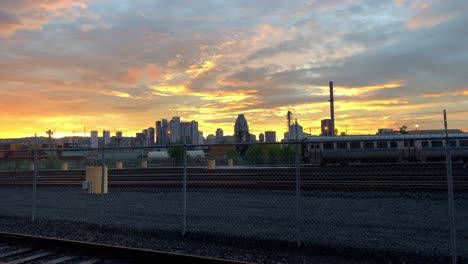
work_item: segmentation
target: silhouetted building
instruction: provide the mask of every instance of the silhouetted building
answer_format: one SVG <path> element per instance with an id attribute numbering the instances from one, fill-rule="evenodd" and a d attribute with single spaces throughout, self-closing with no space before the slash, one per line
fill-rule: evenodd
<path id="1" fill-rule="evenodd" d="M 377 134 L 379 135 L 394 134 L 395 134 L 395 131 L 393 129 L 385 128 L 380 128 L 379 127 L 378 132 Z"/>
<path id="2" fill-rule="evenodd" d="M 104 130 L 103 133 L 103 144 L 106 145 L 110 144 L 110 139 L 111 139 L 110 135 L 110 131 L 108 131 Z"/>
<path id="3" fill-rule="evenodd" d="M 234 135 L 236 139 L 236 142 L 249 142 L 249 130 L 246 118 L 245 118 L 244 114 L 239 114 L 236 120 L 234 128 Z"/>
<path id="4" fill-rule="evenodd" d="M 265 131 L 265 142 L 269 143 L 273 143 L 276 142 L 276 132 L 274 131 Z"/>
<path id="5" fill-rule="evenodd" d="M 155 141 L 155 128 L 151 127 L 147 129 L 147 133 L 146 137 L 148 142 L 148 145 L 154 145 Z"/>
<path id="6" fill-rule="evenodd" d="M 265 142 L 265 135 L 262 133 L 260 133 L 259 136 L 259 142 L 263 142 L 261 143 Z"/>
<path id="7" fill-rule="evenodd" d="M 170 139 L 169 138 L 170 143 L 176 143 L 181 139 L 180 124 L 180 117 L 173 117 L 169 123 Z"/>
<path id="8" fill-rule="evenodd" d="M 157 145 L 164 146 L 168 144 L 168 124 L 167 119 L 162 119 L 162 121 L 157 121 L 156 124 L 156 135 Z"/>
<path id="9" fill-rule="evenodd" d="M 289 136 L 289 140 L 302 140 L 304 136 L 303 129 L 303 127 L 298 124 L 293 124 L 292 126 L 291 124 L 289 131 L 290 131 Z"/>
<path id="10" fill-rule="evenodd" d="M 91 136 L 90 139 L 90 144 L 91 148 L 98 148 L 98 141 L 99 143 L 98 135 L 98 131 L 91 131 L 90 136 Z"/>
<path id="11" fill-rule="evenodd" d="M 199 131 L 198 132 L 198 144 L 202 144 L 206 143 L 204 141 L 203 132 Z"/>
<path id="12" fill-rule="evenodd" d="M 335 131 L 331 131 L 332 129 L 332 123 L 331 119 L 324 119 L 322 120 L 321 121 L 321 135 L 324 136 L 332 136 L 334 132 Z"/>
<path id="13" fill-rule="evenodd" d="M 219 127 L 216 131 L 216 142 L 219 143 L 222 141 L 223 134 L 223 130 L 220 128 Z"/>
<path id="14" fill-rule="evenodd" d="M 211 134 L 207 136 L 206 139 L 206 144 L 214 144 L 216 143 L 216 139 L 215 135 Z"/>

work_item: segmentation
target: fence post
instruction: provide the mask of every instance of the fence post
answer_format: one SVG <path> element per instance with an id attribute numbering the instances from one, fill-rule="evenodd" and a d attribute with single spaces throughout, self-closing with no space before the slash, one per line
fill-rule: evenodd
<path id="1" fill-rule="evenodd" d="M 34 152 L 34 162 L 33 181 L 33 188 L 32 207 L 32 219 L 31 217 L 32 222 L 35 222 L 36 214 L 36 207 L 37 189 L 37 181 L 38 163 L 38 152 L 36 149 Z"/>
<path id="2" fill-rule="evenodd" d="M 182 232 L 182 236 L 185 236 L 186 230 L 186 222 L 187 198 L 187 148 L 185 143 L 184 142 L 183 153 L 184 157 L 183 164 L 183 190 L 182 188 L 183 196 L 183 213 Z"/>
<path id="3" fill-rule="evenodd" d="M 100 220 L 99 224 L 101 228 L 103 225 L 103 217 L 104 199 L 104 189 L 105 171 L 106 162 L 105 159 L 105 152 L 103 148 L 102 150 L 102 162 L 101 167 L 102 165 L 101 178 L 101 190 L 100 197 L 101 195 L 100 204 Z"/>
<path id="4" fill-rule="evenodd" d="M 452 164 L 450 146 L 447 127 L 447 120 L 446 111 L 444 108 L 443 112 L 444 120 L 444 126 L 446 137 L 445 141 L 446 147 L 445 145 L 446 151 L 446 164 L 447 172 L 448 192 L 449 214 L 450 236 L 450 247 L 452 262 L 453 264 L 457 264 L 457 251 L 456 238 L 455 219 L 454 198 L 453 183 Z"/>
<path id="5" fill-rule="evenodd" d="M 302 218 L 301 197 L 301 187 L 300 166 L 300 157 L 299 144 L 296 140 L 295 162 L 296 194 L 296 236 L 297 246 L 300 247 L 302 242 Z"/>

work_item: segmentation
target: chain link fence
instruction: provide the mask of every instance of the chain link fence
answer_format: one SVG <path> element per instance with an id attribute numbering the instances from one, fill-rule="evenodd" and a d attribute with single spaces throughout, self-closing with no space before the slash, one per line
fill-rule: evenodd
<path id="1" fill-rule="evenodd" d="M 26 150 L 0 150 L 0 216 L 70 222 L 72 227 L 92 225 L 103 227 L 174 232 L 186 235 L 210 234 L 215 236 L 292 242 L 300 246 L 340 247 L 378 252 L 408 252 L 417 254 L 468 257 L 468 191 L 468 143 L 468 138 L 451 139 L 447 150 L 444 138 L 436 137 L 410 142 L 398 138 L 375 141 L 371 139 L 338 137 L 328 140 L 324 136 L 306 141 L 268 144 L 264 143 L 203 145 L 173 145 L 166 148 L 147 147 L 123 148 Z M 448 152 L 450 162 L 444 162 Z"/>

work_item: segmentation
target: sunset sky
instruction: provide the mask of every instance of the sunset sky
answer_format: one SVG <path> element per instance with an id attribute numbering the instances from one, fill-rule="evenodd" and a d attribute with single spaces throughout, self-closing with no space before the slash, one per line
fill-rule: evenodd
<path id="1" fill-rule="evenodd" d="M 468 130 L 468 0 L 361 0 L 314 0 L 308 1 L 284 0 L 229 1 L 81 0 L 0 0 L 0 138 L 32 136 L 46 136 L 45 130 L 56 130 L 55 137 L 93 130 L 123 131 L 124 136 L 131 136 L 145 128 L 155 126 L 155 121 L 179 115 L 183 121 L 197 120 L 205 136 L 220 128 L 232 135 L 235 119 L 240 112 L 245 115 L 252 133 L 258 134 L 267 130 L 276 130 L 280 139 L 286 128 L 286 114 L 288 109 L 308 133 L 319 134 L 320 120 L 329 117 L 328 82 L 334 80 L 336 126 L 340 132 L 346 131 L 350 134 L 376 133 L 377 128 L 398 128 L 405 123 L 412 130 L 417 123 L 420 129 L 443 128 L 442 111 L 447 108 L 450 128 Z"/>

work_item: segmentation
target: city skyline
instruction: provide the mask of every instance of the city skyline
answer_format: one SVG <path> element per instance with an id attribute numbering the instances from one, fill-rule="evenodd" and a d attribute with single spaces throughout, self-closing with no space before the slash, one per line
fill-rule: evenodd
<path id="1" fill-rule="evenodd" d="M 468 67 L 468 33 L 467 2 L 458 0 L 442 1 L 397 0 L 379 1 L 256 1 L 251 3 L 200 1 L 195 2 L 100 0 L 58 0 L 36 1 L 18 0 L 0 2 L 0 128 L 0 138 L 15 138 L 45 134 L 49 130 L 55 130 L 55 137 L 89 134 L 92 130 L 122 131 L 124 136 L 133 136 L 144 128 L 155 127 L 155 120 L 180 116 L 185 121 L 196 120 L 205 135 L 215 134 L 218 127 L 227 135 L 235 134 L 233 124 L 240 113 L 248 119 L 250 133 L 257 135 L 266 131 L 276 131 L 276 135 L 283 135 L 287 130 L 286 112 L 291 111 L 306 133 L 321 134 L 321 120 L 330 118 L 328 91 L 328 81 L 334 81 L 336 129 L 349 134 L 373 134 L 379 128 L 397 129 L 405 124 L 410 129 L 443 129 L 442 110 L 447 109 L 450 128 L 468 130 L 468 80 L 465 72 Z"/>

